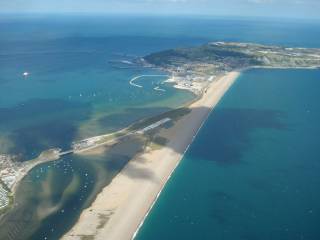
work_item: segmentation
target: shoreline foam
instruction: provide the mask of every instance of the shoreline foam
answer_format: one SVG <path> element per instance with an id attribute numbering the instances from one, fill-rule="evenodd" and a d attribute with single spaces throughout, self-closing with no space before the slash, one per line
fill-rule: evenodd
<path id="1" fill-rule="evenodd" d="M 103 189 L 91 206 L 83 211 L 78 221 L 68 233 L 66 233 L 62 239 L 82 239 L 82 237 L 92 237 L 95 239 L 125 240 L 134 238 L 160 195 L 165 185 L 180 162 L 191 143 L 205 122 L 211 111 L 238 77 L 240 72 L 231 72 L 217 80 L 212 82 L 204 94 L 196 101 L 189 106 L 191 112 L 178 121 L 173 127 L 168 130 L 172 137 L 168 143 L 159 150 L 153 150 L 145 152 L 131 160 L 119 174 L 114 178 L 110 184 Z M 108 216 L 107 221 L 102 224 L 101 216 Z M 137 176 L 143 171 L 148 174 L 142 177 Z"/>

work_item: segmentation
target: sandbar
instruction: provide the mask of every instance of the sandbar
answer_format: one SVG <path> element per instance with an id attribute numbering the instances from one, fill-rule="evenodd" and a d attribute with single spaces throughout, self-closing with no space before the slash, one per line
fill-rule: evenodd
<path id="1" fill-rule="evenodd" d="M 131 160 L 127 164 L 112 181 L 109 185 L 104 188 L 90 207 L 84 210 L 77 222 L 70 231 L 65 234 L 62 239 L 67 240 L 73 239 L 122 240 L 126 240 L 133 239 L 138 230 L 157 199 L 166 183 L 175 169 L 178 165 L 187 149 L 206 120 L 212 110 L 238 77 L 241 72 L 233 71 L 211 82 L 200 98 L 189 106 L 191 111 L 176 122 L 168 129 L 162 130 L 164 135 L 170 136 L 168 141 L 164 146 L 157 149 L 148 149 Z"/>

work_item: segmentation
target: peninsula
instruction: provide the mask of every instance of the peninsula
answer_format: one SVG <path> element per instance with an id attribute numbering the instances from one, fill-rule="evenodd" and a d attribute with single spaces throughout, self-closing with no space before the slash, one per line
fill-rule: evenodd
<path id="1" fill-rule="evenodd" d="M 145 218 L 160 194 L 164 186 L 213 108 L 232 85 L 243 70 L 256 67 L 279 68 L 316 68 L 320 66 L 320 49 L 289 48 L 243 43 L 232 43 L 216 42 L 193 48 L 175 49 L 152 54 L 137 60 L 138 63 L 148 67 L 158 68 L 172 76 L 168 82 L 172 82 L 176 88 L 187 89 L 197 94 L 198 98 L 192 103 L 182 108 L 171 112 L 172 126 L 161 128 L 151 133 L 152 137 L 144 151 L 129 162 L 126 166 L 100 194 L 91 206 L 82 213 L 76 225 L 66 235 L 62 239 L 93 239 L 126 240 L 134 238 Z"/>
<path id="2" fill-rule="evenodd" d="M 316 68 L 320 66 L 320 49 L 300 48 L 291 48 L 276 46 L 268 46 L 259 44 L 247 43 L 223 42 L 213 42 L 197 47 L 173 49 L 151 54 L 140 60 L 144 65 L 161 69 L 172 76 L 167 82 L 172 82 L 176 88 L 187 89 L 201 95 L 202 91 L 207 87 L 209 83 L 223 75 L 233 71 L 239 71 L 251 68 Z"/>
<path id="3" fill-rule="evenodd" d="M 107 145 L 111 146 L 121 141 L 127 141 L 129 136 L 135 135 L 147 139 L 145 150 L 134 157 L 103 191 L 99 194 L 91 206 L 82 213 L 77 223 L 62 239 L 109 239 L 124 240 L 133 238 L 139 227 L 167 181 L 209 114 L 243 70 L 251 68 L 315 68 L 320 67 L 320 49 L 292 48 L 246 43 L 213 42 L 197 47 L 174 49 L 151 54 L 142 58 L 138 58 L 134 63 L 147 67 L 156 68 L 171 76 L 166 82 L 177 88 L 190 90 L 198 97 L 191 103 L 178 109 L 148 119 L 144 119 L 124 129 L 112 134 L 97 136 L 73 143 L 72 148 L 65 153 L 72 154 L 89 154 L 92 150 Z M 0 210 L 5 208 L 9 205 L 11 196 L 20 180 L 35 166 L 44 162 L 58 159 L 62 153 L 57 149 L 51 149 L 41 154 L 37 159 L 18 164 L 13 156 L 0 155 Z M 134 83 L 135 77 L 129 84 L 139 86 Z"/>

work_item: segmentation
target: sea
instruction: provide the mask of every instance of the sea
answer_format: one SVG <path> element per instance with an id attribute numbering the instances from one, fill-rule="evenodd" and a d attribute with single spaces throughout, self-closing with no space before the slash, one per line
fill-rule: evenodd
<path id="1" fill-rule="evenodd" d="M 176 47 L 189 47 L 213 41 L 233 41 L 283 45 L 290 47 L 320 47 L 320 22 L 299 20 L 209 17 L 66 15 L 23 15 L 5 14 L 0 17 L 0 153 L 20 155 L 20 161 L 27 161 L 36 157 L 44 150 L 55 147 L 67 150 L 74 141 L 119 130 L 138 120 L 181 106 L 193 100 L 195 96 L 190 92 L 176 89 L 164 82 L 168 77 L 164 72 L 131 64 L 134 60 L 150 53 Z M 135 239 L 320 239 L 320 233 L 317 229 L 320 218 L 319 168 L 318 143 L 320 112 L 318 93 L 320 70 L 279 70 L 255 69 L 243 73 L 210 116 L 163 191 Z M 104 154 L 89 156 L 67 156 L 57 161 L 37 166 L 24 178 L 17 190 L 14 207 L 0 220 L 0 239 L 59 239 L 78 219 L 83 209 L 87 208 L 96 196 L 137 152 L 141 151 L 144 144 L 135 138 L 129 145 L 125 143 Z M 156 77 L 142 77 L 135 82 L 143 87 L 130 85 L 130 79 L 141 75 L 160 75 Z M 156 91 L 154 87 L 160 87 L 166 91 Z"/>
<path id="2" fill-rule="evenodd" d="M 319 142 L 320 126 L 320 108 L 319 104 L 320 70 L 278 70 L 255 69 L 243 73 L 227 93 L 208 119 L 167 184 L 159 198 L 135 239 L 139 240 L 156 239 L 192 239 L 243 240 L 268 240 L 272 239 L 291 240 L 305 239 L 312 240 L 320 239 L 319 223 L 320 219 L 320 174 Z"/>

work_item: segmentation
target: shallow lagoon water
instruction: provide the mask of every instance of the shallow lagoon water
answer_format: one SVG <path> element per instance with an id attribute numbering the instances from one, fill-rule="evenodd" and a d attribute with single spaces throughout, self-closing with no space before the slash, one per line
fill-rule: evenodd
<path id="1" fill-rule="evenodd" d="M 106 184 L 110 183 L 112 179 L 134 155 L 142 150 L 144 146 L 144 140 L 136 138 L 130 138 L 110 149 L 106 149 L 100 153 L 81 156 L 79 155 L 70 155 L 56 161 L 39 165 L 33 169 L 22 181 L 17 189 L 17 193 L 15 197 L 15 206 L 0 221 L 0 239 L 59 239 L 75 222 L 83 209 L 89 207 L 91 203 Z"/>

